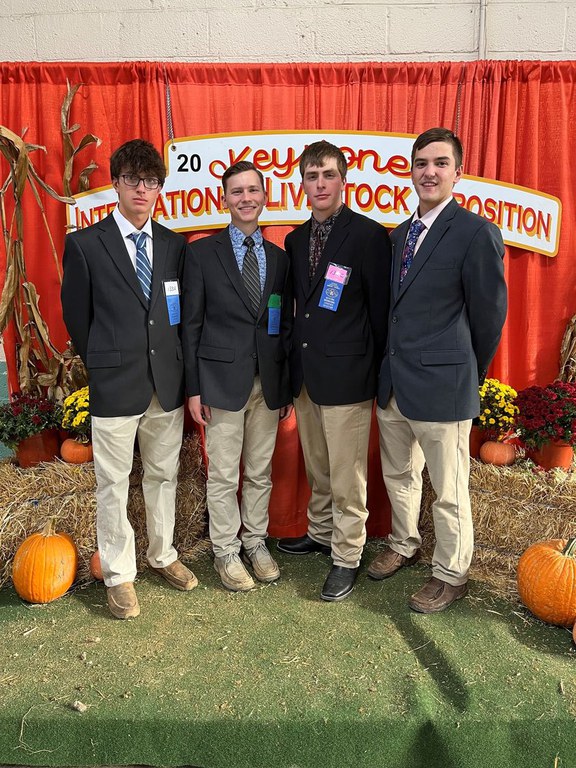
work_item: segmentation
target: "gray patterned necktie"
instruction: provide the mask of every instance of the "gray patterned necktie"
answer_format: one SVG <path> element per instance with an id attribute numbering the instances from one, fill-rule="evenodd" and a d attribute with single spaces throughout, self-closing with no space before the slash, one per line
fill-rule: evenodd
<path id="1" fill-rule="evenodd" d="M 256 314 L 259 308 L 261 297 L 260 278 L 258 262 L 254 247 L 255 243 L 252 237 L 248 236 L 243 243 L 246 247 L 246 253 L 244 257 L 242 271 L 242 277 L 250 299 L 253 311 Z"/>
<path id="2" fill-rule="evenodd" d="M 151 266 L 146 249 L 146 244 L 147 234 L 144 232 L 135 232 L 128 236 L 134 241 L 136 248 L 136 273 L 143 291 L 144 295 L 148 302 L 150 301 L 151 292 L 152 274 Z"/>

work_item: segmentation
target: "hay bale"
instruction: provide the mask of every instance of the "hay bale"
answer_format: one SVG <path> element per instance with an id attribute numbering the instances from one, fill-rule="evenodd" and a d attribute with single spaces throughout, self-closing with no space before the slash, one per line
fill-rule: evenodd
<path id="1" fill-rule="evenodd" d="M 78 583 L 90 581 L 89 560 L 96 548 L 96 519 L 95 477 L 92 463 L 73 465 L 58 461 L 43 464 L 31 469 L 21 469 L 9 459 L 0 462 L 0 587 L 10 581 L 12 560 L 17 548 L 24 538 L 43 527 L 48 519 L 54 516 L 57 520 L 57 529 L 69 533 L 75 542 L 79 553 Z M 206 517 L 206 480 L 200 452 L 198 435 L 194 433 L 184 439 L 180 457 L 180 468 L 176 499 L 175 546 L 184 562 L 192 559 L 198 552 L 205 549 Z M 142 466 L 139 456 L 135 456 L 128 497 L 128 515 L 135 532 L 137 563 L 139 572 L 147 568 L 146 557 L 147 540 L 142 489 Z"/>
<path id="2" fill-rule="evenodd" d="M 475 551 L 470 573 L 471 577 L 489 584 L 502 594 L 516 597 L 516 564 L 523 551 L 534 542 L 556 538 L 568 538 L 576 534 L 576 473 L 559 471 L 545 472 L 536 470 L 530 461 L 520 461 L 510 467 L 498 467 L 471 460 L 470 492 L 475 535 Z M 434 546 L 433 520 L 431 510 L 436 497 L 426 474 L 423 487 L 420 528 L 423 536 L 423 558 L 430 561 Z"/>

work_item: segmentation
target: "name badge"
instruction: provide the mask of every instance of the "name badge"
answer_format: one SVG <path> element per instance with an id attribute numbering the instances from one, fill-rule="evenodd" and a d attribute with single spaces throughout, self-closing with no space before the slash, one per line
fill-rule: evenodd
<path id="1" fill-rule="evenodd" d="M 178 280 L 163 281 L 164 292 L 166 299 L 167 308 L 170 325 L 176 325 L 180 323 L 180 289 Z"/>
<path id="2" fill-rule="evenodd" d="M 272 293 L 268 301 L 268 335 L 279 335 L 280 331 L 282 297 L 278 294 Z"/>
<path id="3" fill-rule="evenodd" d="M 329 263 L 325 276 L 325 280 L 323 289 L 318 306 L 333 312 L 337 310 L 344 286 L 348 283 L 352 268 L 332 263 Z"/>

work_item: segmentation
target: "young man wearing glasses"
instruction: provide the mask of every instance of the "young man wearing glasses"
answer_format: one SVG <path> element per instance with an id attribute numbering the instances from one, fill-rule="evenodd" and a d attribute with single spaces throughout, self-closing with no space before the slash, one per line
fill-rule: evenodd
<path id="1" fill-rule="evenodd" d="M 61 294 L 64 319 L 75 348 L 88 369 L 97 501 L 97 538 L 110 611 L 119 620 L 138 616 L 140 610 L 133 584 L 136 574 L 134 532 L 127 518 L 128 487 L 136 436 L 143 464 L 143 488 L 149 545 L 146 555 L 151 568 L 179 590 L 187 591 L 197 586 L 197 578 L 179 560 L 173 544 L 176 486 L 183 425 L 184 382 L 180 327 L 180 285 L 186 245 L 185 238 L 152 221 L 151 214 L 167 174 L 161 156 L 150 143 L 137 138 L 122 145 L 111 157 L 110 170 L 113 186 L 118 196 L 118 207 L 102 221 L 67 236 L 63 258 L 64 274 Z"/>

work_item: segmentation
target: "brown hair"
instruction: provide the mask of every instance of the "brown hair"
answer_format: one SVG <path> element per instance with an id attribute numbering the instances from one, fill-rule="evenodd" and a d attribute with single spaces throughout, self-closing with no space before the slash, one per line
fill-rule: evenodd
<path id="1" fill-rule="evenodd" d="M 147 175 L 158 178 L 162 187 L 166 177 L 166 169 L 162 157 L 156 148 L 149 142 L 142 139 L 135 139 L 125 143 L 115 150 L 110 159 L 110 174 L 112 179 L 117 179 L 123 172 L 138 175 Z"/>
<path id="2" fill-rule="evenodd" d="M 252 162 L 246 161 L 240 161 L 227 168 L 222 177 L 222 187 L 225 195 L 228 181 L 233 175 L 235 175 L 249 171 L 255 171 L 259 178 L 263 189 L 265 192 L 265 184 L 263 174 L 255 166 Z"/>
<path id="3" fill-rule="evenodd" d="M 463 157 L 463 148 L 460 140 L 451 130 L 440 127 L 429 129 L 418 136 L 413 144 L 411 158 L 413 164 L 416 152 L 434 142 L 444 142 L 448 143 L 452 146 L 454 155 L 456 168 L 458 168 L 462 165 Z"/>
<path id="4" fill-rule="evenodd" d="M 342 181 L 346 178 L 348 168 L 344 154 L 340 148 L 324 140 L 321 140 L 308 145 L 304 150 L 301 156 L 299 164 L 300 172 L 303 178 L 307 166 L 311 166 L 322 167 L 327 159 L 335 158 Z"/>

